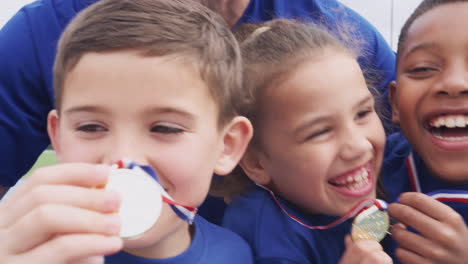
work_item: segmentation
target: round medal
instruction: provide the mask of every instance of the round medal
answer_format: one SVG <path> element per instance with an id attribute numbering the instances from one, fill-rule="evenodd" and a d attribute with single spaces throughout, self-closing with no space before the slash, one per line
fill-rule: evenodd
<path id="1" fill-rule="evenodd" d="M 144 173 L 138 173 L 137 171 L 129 169 L 113 169 L 106 185 L 105 189 L 118 192 L 121 196 L 121 206 L 118 213 L 121 219 L 121 226 L 120 237 L 127 239 L 136 237 L 146 232 L 154 226 L 160 216 L 162 208 L 162 202 L 161 187 L 158 182 L 148 175 Z"/>
<path id="2" fill-rule="evenodd" d="M 366 209 L 356 216 L 353 222 L 351 234 L 353 241 L 362 240 L 373 240 L 380 241 L 384 238 L 388 231 L 389 227 L 389 218 L 388 214 L 386 210 L 381 210 L 375 205 L 374 205 Z"/>

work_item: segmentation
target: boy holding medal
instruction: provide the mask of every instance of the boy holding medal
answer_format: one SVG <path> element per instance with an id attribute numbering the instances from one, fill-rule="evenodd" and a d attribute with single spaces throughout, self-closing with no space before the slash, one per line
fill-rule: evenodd
<path id="1" fill-rule="evenodd" d="M 374 217 L 385 225 L 386 218 L 374 214 L 385 209 L 385 203 L 376 200 L 377 181 L 384 152 L 385 133 L 374 107 L 374 97 L 367 85 L 363 73 L 356 61 L 356 54 L 327 32 L 313 25 L 286 20 L 276 20 L 260 25 L 242 25 L 237 33 L 244 62 L 244 87 L 254 96 L 243 113 L 251 120 L 255 130 L 254 136 L 235 174 L 227 178 L 220 188 L 232 198 L 223 219 L 224 226 L 240 234 L 252 247 L 256 263 L 262 264 L 323 263 L 391 263 L 391 258 L 385 253 L 377 240 L 382 239 L 382 233 L 356 232 L 352 240 L 349 235 L 352 228 L 351 218 L 364 208 L 375 203 L 377 211 L 368 214 L 370 218 Z M 372 224 L 365 218 L 362 223 Z M 358 228 L 367 228 L 360 224 Z"/>
<path id="2" fill-rule="evenodd" d="M 386 157 L 383 168 L 385 186 L 392 201 L 399 198 L 399 203 L 391 204 L 389 210 L 390 215 L 405 225 L 396 225 L 392 230 L 392 235 L 399 245 L 395 255 L 404 263 L 466 263 L 468 256 L 467 246 L 468 242 L 468 165 L 468 114 L 468 30 L 468 1 L 454 0 L 424 0 L 416 9 L 402 29 L 398 45 L 396 82 L 392 83 L 390 91 L 394 122 L 400 125 L 402 132 L 390 136 L 387 142 Z M 406 226 L 415 229 L 417 233 L 407 230 Z"/>
<path id="3" fill-rule="evenodd" d="M 105 258 L 106 263 L 252 263 L 250 248 L 238 235 L 192 215 L 208 193 L 213 172 L 219 175 L 230 173 L 241 157 L 252 134 L 251 122 L 237 114 L 238 102 L 243 96 L 241 86 L 241 61 L 238 46 L 232 34 L 220 17 L 204 7 L 191 1 L 177 0 L 102 0 L 80 13 L 67 28 L 61 38 L 54 69 L 57 108 L 49 113 L 48 130 L 61 165 L 40 169 L 8 199 L 0 204 L 3 213 L 0 217 L 0 259 L 6 263 L 103 263 L 103 255 L 114 254 Z M 153 196 L 144 204 L 164 201 L 161 214 L 155 223 L 142 233 L 129 232 L 122 241 L 121 222 L 115 212 L 124 209 L 118 205 L 127 203 L 126 198 L 100 188 L 118 189 L 122 182 L 115 180 L 136 171 L 135 180 L 143 184 L 131 194 L 138 198 L 147 193 L 143 191 L 145 174 L 149 185 L 154 185 L 160 195 Z M 156 171 L 159 184 L 153 183 L 146 173 L 150 167 Z M 141 167 L 129 162 L 116 162 L 123 158 L 127 158 L 149 167 Z M 109 165 L 116 164 L 120 169 L 110 169 Z M 184 212 L 182 207 L 193 211 Z"/>

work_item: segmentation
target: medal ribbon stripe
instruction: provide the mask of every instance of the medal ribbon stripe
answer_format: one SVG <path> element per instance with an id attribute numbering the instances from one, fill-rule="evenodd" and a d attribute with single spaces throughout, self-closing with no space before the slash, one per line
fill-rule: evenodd
<path id="1" fill-rule="evenodd" d="M 196 215 L 198 209 L 194 207 L 183 205 L 175 201 L 170 196 L 161 186 L 162 200 L 170 205 L 174 212 L 182 219 L 190 224 L 192 224 Z M 143 173 L 147 174 L 157 181 L 157 183 L 160 184 L 159 179 L 154 171 L 151 167 L 147 166 L 139 165 L 127 159 L 123 159 L 116 162 L 113 166 L 123 170 L 124 168 L 134 170 Z"/>
<path id="2" fill-rule="evenodd" d="M 453 202 L 464 203 L 468 203 L 468 193 L 467 191 L 455 190 L 439 190 L 426 194 L 434 199 L 443 202 Z"/>
<path id="3" fill-rule="evenodd" d="M 468 191 L 460 190 L 438 190 L 426 194 L 439 201 L 444 202 L 449 202 L 468 203 Z M 412 153 L 405 159 L 410 182 L 412 187 L 412 191 L 417 192 L 423 192 L 420 186 L 418 173 L 415 165 L 413 153 Z M 399 198 L 398 198 L 396 202 L 399 202 Z"/>
<path id="4" fill-rule="evenodd" d="M 409 175 L 409 179 L 411 186 L 412 191 L 417 192 L 422 192 L 421 189 L 419 181 L 419 178 L 415 164 L 413 153 L 410 153 L 410 154 L 405 160 L 406 165 L 408 174 Z"/>
<path id="5" fill-rule="evenodd" d="M 258 186 L 270 193 L 271 196 L 275 202 L 284 213 L 290 218 L 301 225 L 309 229 L 313 229 L 322 230 L 331 228 L 336 226 L 342 223 L 348 219 L 354 217 L 362 211 L 362 210 L 374 205 L 380 210 L 387 210 L 388 205 L 385 201 L 377 199 L 373 199 L 365 200 L 359 203 L 342 216 L 336 220 L 326 225 L 319 226 L 315 226 L 309 225 L 303 222 L 295 216 L 289 213 L 286 209 L 277 198 L 274 192 L 262 185 L 256 184 Z"/>

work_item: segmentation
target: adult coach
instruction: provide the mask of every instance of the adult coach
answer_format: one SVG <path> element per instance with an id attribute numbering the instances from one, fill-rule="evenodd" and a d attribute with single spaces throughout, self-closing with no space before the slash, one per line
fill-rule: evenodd
<path id="1" fill-rule="evenodd" d="M 57 41 L 62 31 L 76 13 L 98 0 L 38 0 L 22 8 L 0 31 L 0 181 L 0 197 L 26 173 L 39 155 L 49 144 L 46 128 L 47 113 L 53 108 L 53 89 L 52 70 Z M 395 60 L 394 53 L 376 29 L 355 12 L 334 0 L 198 0 L 221 14 L 234 29 L 236 25 L 248 22 L 258 22 L 280 17 L 323 22 L 329 25 L 332 31 L 337 29 L 337 25 L 351 25 L 358 38 L 364 40 L 366 54 L 358 60 L 362 66 L 374 68 L 382 72 L 384 77 L 381 86 L 382 92 L 389 81 L 393 80 Z"/>

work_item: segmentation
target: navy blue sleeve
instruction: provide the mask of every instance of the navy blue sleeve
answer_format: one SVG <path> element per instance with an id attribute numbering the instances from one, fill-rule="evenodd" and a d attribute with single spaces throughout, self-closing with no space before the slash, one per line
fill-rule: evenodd
<path id="1" fill-rule="evenodd" d="M 32 165 L 40 153 L 46 148 L 49 143 L 46 126 L 47 115 L 52 107 L 51 91 L 46 88 L 46 82 L 44 78 L 44 66 L 39 63 L 40 50 L 36 45 L 33 32 L 30 25 L 30 19 L 25 11 L 21 9 L 0 31 L 0 140 L 0 182 L 1 186 L 12 186 Z M 51 75 L 51 67 L 47 74 Z"/>

